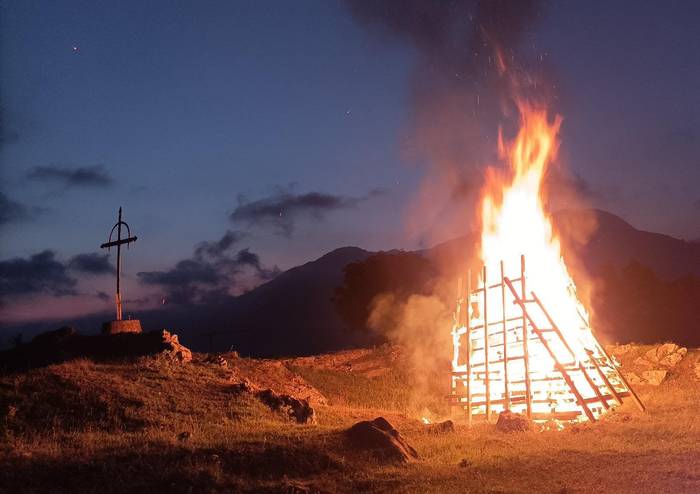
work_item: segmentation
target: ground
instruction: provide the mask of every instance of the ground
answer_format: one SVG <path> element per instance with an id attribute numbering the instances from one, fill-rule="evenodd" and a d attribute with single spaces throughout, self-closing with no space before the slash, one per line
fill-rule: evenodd
<path id="1" fill-rule="evenodd" d="M 0 377 L 0 493 L 43 492 L 349 492 L 540 492 L 565 493 L 638 492 L 700 492 L 700 385 L 694 373 L 700 351 L 690 351 L 658 387 L 640 383 L 636 387 L 649 412 L 641 413 L 630 401 L 595 424 L 579 425 L 559 431 L 502 433 L 489 424 L 458 426 L 454 434 L 430 435 L 419 417 L 446 418 L 449 413 L 443 399 L 448 384 L 439 375 L 429 376 L 434 386 L 415 385 L 415 372 L 394 346 L 307 358 L 260 361 L 222 354 L 228 365 L 207 355 L 196 355 L 192 363 L 182 364 L 165 355 L 139 358 L 128 362 L 98 363 L 82 359 Z M 341 432 L 357 421 L 382 416 L 388 419 L 420 454 L 418 461 L 400 465 L 385 465 L 349 449 Z M 234 383 L 242 377 L 283 392 L 308 395 L 318 418 L 314 425 L 300 425 L 263 405 L 253 394 L 237 392 Z M 629 365 L 649 348 L 636 347 L 621 357 Z"/>

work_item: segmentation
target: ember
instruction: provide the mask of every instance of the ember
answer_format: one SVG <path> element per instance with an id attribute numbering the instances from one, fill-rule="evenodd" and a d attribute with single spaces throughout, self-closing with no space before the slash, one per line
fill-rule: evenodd
<path id="1" fill-rule="evenodd" d="M 534 420 L 593 421 L 611 407 L 622 402 L 623 398 L 632 397 L 640 408 L 644 407 L 592 333 L 587 312 L 577 297 L 575 287 L 561 254 L 560 245 L 542 205 L 541 184 L 548 165 L 556 156 L 561 118 L 548 119 L 546 109 L 519 102 L 520 129 L 512 143 L 506 143 L 499 135 L 499 153 L 510 164 L 506 175 L 489 168 L 481 210 L 482 221 L 481 256 L 484 265 L 476 280 L 468 274 L 465 295 L 460 284 L 453 334 L 454 348 L 451 404 L 463 407 L 470 423 L 474 415 L 485 415 L 487 420 L 505 410 L 521 413 Z"/>

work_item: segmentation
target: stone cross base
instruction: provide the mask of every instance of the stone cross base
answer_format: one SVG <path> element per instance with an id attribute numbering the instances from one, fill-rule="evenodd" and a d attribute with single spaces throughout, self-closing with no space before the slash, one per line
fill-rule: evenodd
<path id="1" fill-rule="evenodd" d="M 142 330 L 140 321 L 135 319 L 130 319 L 128 320 L 117 320 L 103 323 L 102 328 L 102 333 L 105 334 L 134 333 L 142 333 Z"/>

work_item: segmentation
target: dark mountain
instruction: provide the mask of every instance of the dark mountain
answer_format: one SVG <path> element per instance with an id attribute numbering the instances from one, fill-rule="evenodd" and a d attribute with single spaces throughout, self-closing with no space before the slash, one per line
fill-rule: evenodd
<path id="1" fill-rule="evenodd" d="M 356 247 L 345 247 L 334 250 L 318 259 L 286 271 L 274 279 L 245 294 L 235 298 L 227 317 L 235 327 L 241 330 L 240 334 L 223 331 L 214 335 L 213 342 L 217 347 L 230 342 L 238 351 L 260 355 L 289 355 L 312 354 L 343 348 L 365 345 L 370 342 L 369 335 L 346 332 L 333 306 L 332 298 L 336 287 L 342 283 L 344 267 L 350 263 L 364 260 L 373 253 Z"/>
<path id="2" fill-rule="evenodd" d="M 573 210 L 561 211 L 553 216 L 553 221 L 567 241 L 569 247 L 575 250 L 589 272 L 595 275 L 603 266 L 623 267 L 635 262 L 650 268 L 660 279 L 671 280 L 690 275 L 700 277 L 700 244 L 675 238 L 667 235 L 638 230 L 617 216 L 601 210 Z"/>
<path id="3" fill-rule="evenodd" d="M 203 351 L 236 349 L 243 354 L 263 356 L 311 354 L 344 348 L 366 345 L 374 342 L 373 335 L 347 331 L 336 313 L 332 299 L 336 288 L 343 282 L 343 268 L 350 263 L 365 260 L 374 253 L 355 247 L 343 247 L 335 250 L 315 260 L 284 272 L 274 279 L 238 297 L 228 297 L 203 305 L 165 307 L 136 314 L 146 330 L 167 328 L 181 335 L 182 341 L 194 349 Z M 560 231 L 565 258 L 577 258 L 592 277 L 610 268 L 621 270 L 635 263 L 643 266 L 661 280 L 672 280 L 683 277 L 700 276 L 700 245 L 664 235 L 638 230 L 616 216 L 600 210 L 562 211 L 553 216 L 555 227 Z M 474 253 L 478 236 L 473 233 L 418 252 L 435 262 L 443 273 L 450 275 L 466 270 L 468 262 L 476 263 Z M 36 324 L 5 326 L 0 329 L 6 336 L 23 330 L 27 339 L 33 334 L 65 325 L 66 321 L 44 321 Z M 110 314 L 95 314 L 67 322 L 84 332 L 94 332 Z"/>

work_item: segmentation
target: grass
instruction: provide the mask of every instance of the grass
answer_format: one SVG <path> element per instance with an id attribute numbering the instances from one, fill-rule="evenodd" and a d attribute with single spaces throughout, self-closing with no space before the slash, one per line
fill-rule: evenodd
<path id="1" fill-rule="evenodd" d="M 290 368 L 326 395 L 329 405 L 317 408 L 318 424 L 304 426 L 291 423 L 250 396 L 232 393 L 229 370 L 200 361 L 181 366 L 164 358 L 144 358 L 132 363 L 97 363 L 81 360 L 0 378 L 0 493 L 43 492 L 305 492 L 523 492 L 582 493 L 617 492 L 700 492 L 700 387 L 690 371 L 700 355 L 694 351 L 663 386 L 637 388 L 650 411 L 644 415 L 628 403 L 595 424 L 581 425 L 556 432 L 498 433 L 492 425 L 480 424 L 470 429 L 459 425 L 455 434 L 429 435 L 417 419 L 425 409 L 436 415 L 447 413 L 438 384 L 428 393 L 412 385 L 412 373 L 400 367 L 374 378 L 339 370 L 297 366 Z M 348 452 L 339 432 L 355 421 L 384 415 L 420 453 L 421 461 L 403 466 L 383 466 Z M 253 369 L 256 362 L 245 359 L 244 365 Z"/>

